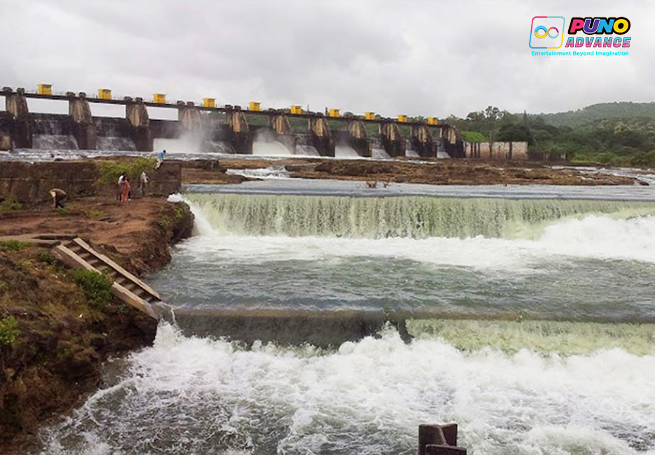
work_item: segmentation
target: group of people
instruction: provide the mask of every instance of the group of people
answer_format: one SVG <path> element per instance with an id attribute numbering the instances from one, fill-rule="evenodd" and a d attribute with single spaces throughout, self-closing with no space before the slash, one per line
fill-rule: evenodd
<path id="1" fill-rule="evenodd" d="M 118 186 L 117 199 L 122 203 L 128 202 L 131 198 L 131 187 L 130 180 L 124 172 L 119 176 L 118 182 Z M 147 196 L 147 186 L 149 179 L 145 171 L 143 171 L 139 178 L 139 190 L 142 196 Z"/>
<path id="2" fill-rule="evenodd" d="M 125 172 L 122 172 L 118 179 L 117 200 L 123 203 L 128 202 L 131 198 L 131 183 Z M 63 202 L 67 197 L 67 193 L 59 188 L 52 188 L 49 192 L 53 202 L 53 208 L 64 208 Z M 139 190 L 142 196 L 146 196 L 149 178 L 144 170 L 139 177 Z M 159 169 L 165 158 L 166 150 L 161 151 L 157 155 L 157 162 L 155 168 Z"/>

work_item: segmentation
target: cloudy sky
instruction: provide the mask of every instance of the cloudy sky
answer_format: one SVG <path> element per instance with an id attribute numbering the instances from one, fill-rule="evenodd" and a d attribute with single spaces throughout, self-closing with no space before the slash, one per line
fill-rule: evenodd
<path id="1" fill-rule="evenodd" d="M 575 109 L 600 101 L 655 101 L 655 0 L 536 1 L 516 0 L 490 1 L 386 0 L 259 0 L 205 1 L 143 0 L 68 1 L 0 0 L 0 86 L 35 88 L 38 83 L 53 83 L 55 91 L 94 91 L 98 88 L 111 88 L 116 96 L 132 95 L 150 98 L 154 92 L 166 93 L 170 100 L 199 100 L 203 97 L 216 97 L 219 104 L 246 104 L 250 100 L 262 101 L 263 107 L 284 107 L 294 102 L 318 111 L 328 106 L 358 113 L 369 110 L 390 116 L 400 113 L 411 115 L 462 116 L 491 104 L 510 111 L 551 112 Z M 573 58 L 531 56 L 528 41 L 531 19 L 537 15 L 550 15 L 571 16 L 624 16 L 630 19 L 632 43 L 629 57 Z"/>

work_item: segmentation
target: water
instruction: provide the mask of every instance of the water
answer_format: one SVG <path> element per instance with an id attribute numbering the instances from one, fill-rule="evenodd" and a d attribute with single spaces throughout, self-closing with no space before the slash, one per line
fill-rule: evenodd
<path id="1" fill-rule="evenodd" d="M 267 156 L 288 157 L 293 155 L 285 145 L 278 141 L 270 140 L 272 141 L 256 140 L 253 143 L 253 147 L 252 154 L 256 156 Z"/>
<path id="2" fill-rule="evenodd" d="M 249 178 L 262 179 L 287 179 L 291 176 L 284 166 L 271 166 L 266 168 L 246 169 L 227 169 L 226 173 L 229 175 L 241 175 Z"/>
<path id="3" fill-rule="evenodd" d="M 335 148 L 335 158 L 357 159 L 361 158 L 355 149 L 347 145 L 337 145 Z"/>
<path id="4" fill-rule="evenodd" d="M 33 147 L 36 149 L 52 151 L 53 150 L 78 150 L 78 145 L 76 140 L 72 135 L 56 134 L 58 135 L 33 134 Z"/>
<path id="5" fill-rule="evenodd" d="M 156 345 L 107 366 L 104 386 L 71 416 L 42 433 L 44 454 L 414 454 L 419 423 L 458 422 L 461 444 L 473 455 L 618 455 L 655 454 L 655 310 L 652 281 L 655 271 L 655 198 L 642 187 L 603 189 L 484 187 L 459 189 L 463 199 L 443 188 L 390 187 L 382 194 L 347 183 L 303 182 L 275 179 L 240 186 L 237 193 L 203 185 L 184 195 L 196 213 L 196 236 L 174 248 L 172 263 L 148 280 L 179 311 L 234 309 L 300 310 L 318 312 L 357 311 L 404 314 L 412 341 L 406 344 L 392 326 L 358 342 L 337 343 L 334 349 L 255 343 L 251 346 L 225 339 L 191 337 L 164 323 L 159 327 Z"/>
<path id="6" fill-rule="evenodd" d="M 469 453 L 490 455 L 575 454 L 622 454 L 653 453 L 655 390 L 655 355 L 635 355 L 620 349 L 600 350 L 588 355 L 543 354 L 526 349 L 510 354 L 494 348 L 465 352 L 440 339 L 419 339 L 407 345 L 391 330 L 378 339 L 369 338 L 357 343 L 345 343 L 336 352 L 322 353 L 309 347 L 283 348 L 267 345 L 245 350 L 233 343 L 186 337 L 165 326 L 160 328 L 155 346 L 131 356 L 122 375 L 112 379 L 112 384 L 94 395 L 70 418 L 50 431 L 45 451 L 49 454 L 252 454 L 353 454 L 415 454 L 418 423 L 456 421 L 460 424 L 460 444 L 469 448 Z"/>
<path id="7" fill-rule="evenodd" d="M 97 145 L 99 150 L 116 151 L 129 151 L 131 152 L 136 151 L 136 147 L 132 139 L 127 137 L 109 136 L 98 136 L 97 141 Z"/>

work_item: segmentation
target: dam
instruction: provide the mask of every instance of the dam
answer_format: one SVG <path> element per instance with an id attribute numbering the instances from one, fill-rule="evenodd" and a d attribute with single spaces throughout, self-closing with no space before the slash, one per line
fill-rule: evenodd
<path id="1" fill-rule="evenodd" d="M 343 114 L 337 109 L 326 109 L 326 113 L 305 111 L 299 106 L 294 105 L 286 109 L 261 109 L 260 103 L 251 102 L 247 109 L 237 105 L 216 106 L 214 99 L 205 98 L 201 104 L 189 101 L 167 102 L 164 94 L 155 94 L 151 102 L 140 97 L 113 98 L 110 90 L 101 89 L 96 96 L 88 96 L 85 92 L 54 94 L 51 87 L 41 84 L 37 92 L 29 92 L 22 88 L 4 87 L 0 93 L 5 99 L 6 110 L 0 113 L 0 150 L 26 149 L 143 152 L 174 147 L 186 152 L 257 155 L 259 146 L 265 144 L 267 149 L 273 148 L 283 155 L 388 159 L 400 157 L 437 158 L 527 159 L 527 142 L 468 143 L 462 138 L 457 129 L 432 117 L 411 120 L 405 115 L 387 119 L 368 111 L 365 115 Z M 31 112 L 28 105 L 30 99 L 68 102 L 69 114 L 44 114 Z M 122 118 L 93 116 L 92 104 L 124 106 L 126 115 Z M 167 120 L 150 118 L 148 108 L 176 110 L 178 120 Z"/>

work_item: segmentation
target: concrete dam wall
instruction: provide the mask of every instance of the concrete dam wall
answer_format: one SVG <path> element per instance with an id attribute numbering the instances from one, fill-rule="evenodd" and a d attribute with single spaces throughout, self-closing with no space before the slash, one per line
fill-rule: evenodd
<path id="1" fill-rule="evenodd" d="M 249 109 L 229 105 L 219 107 L 206 103 L 200 107 L 191 102 L 166 103 L 163 95 L 151 102 L 138 98 L 126 97 L 121 100 L 108 97 L 87 97 L 86 93 L 67 92 L 64 96 L 47 93 L 28 93 L 23 89 L 13 90 L 6 86 L 0 94 L 5 97 L 6 112 L 0 112 L 0 150 L 25 149 L 54 150 L 104 150 L 152 152 L 156 149 L 166 149 L 163 141 L 155 148 L 156 140 L 179 140 L 180 151 L 196 153 L 212 152 L 234 154 L 253 154 L 257 144 L 270 144 L 289 155 L 337 156 L 382 158 L 409 157 L 432 158 L 498 158 L 501 152 L 479 152 L 480 145 L 465 142 L 454 127 L 439 123 L 431 116 L 427 122 L 409 120 L 403 114 L 396 119 L 374 116 L 369 112 L 365 116 L 341 115 L 334 109 L 324 114 L 319 112 L 304 112 L 298 105 L 289 110 L 272 109 L 261 111 L 258 103 L 251 103 Z M 31 98 L 51 100 L 68 101 L 69 114 L 43 114 L 30 112 L 28 102 Z M 124 118 L 93 116 L 91 107 L 93 103 L 125 106 Z M 178 120 L 150 119 L 149 107 L 176 109 Z M 508 159 L 522 159 L 527 156 L 527 144 L 508 145 L 504 155 Z"/>

